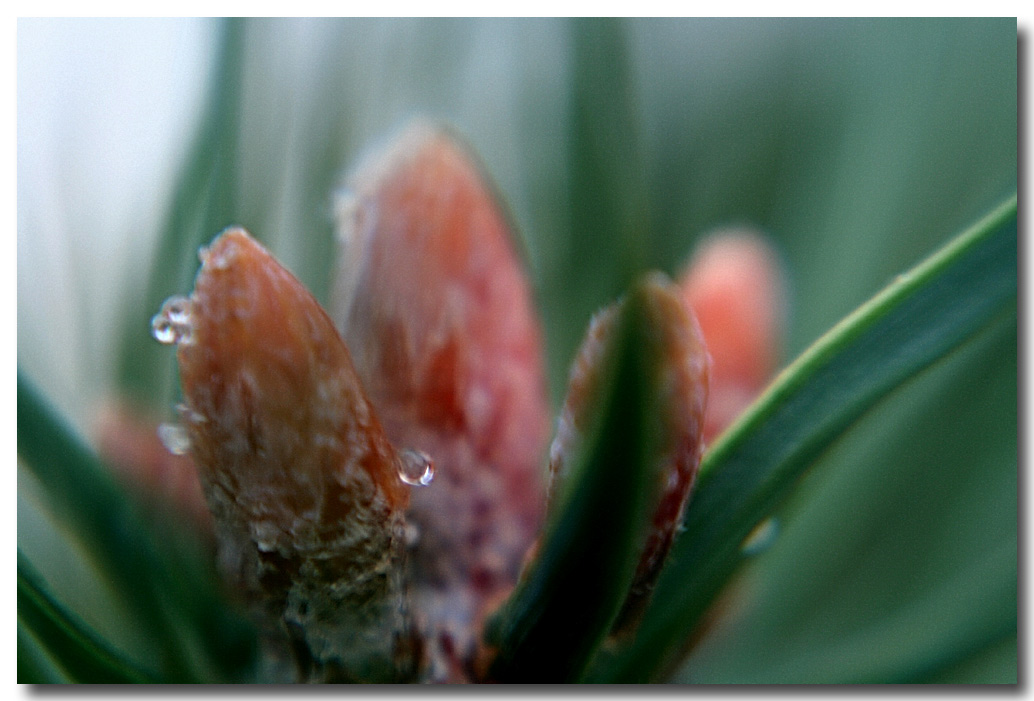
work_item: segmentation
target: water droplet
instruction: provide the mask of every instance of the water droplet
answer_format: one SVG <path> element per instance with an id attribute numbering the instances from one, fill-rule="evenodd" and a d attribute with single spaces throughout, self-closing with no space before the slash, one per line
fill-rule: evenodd
<path id="1" fill-rule="evenodd" d="M 153 317 L 151 323 L 153 337 L 162 344 L 190 343 L 192 331 L 191 303 L 188 298 L 180 296 L 173 296 L 166 300 L 158 314 Z"/>
<path id="2" fill-rule="evenodd" d="M 177 325 L 188 324 L 190 321 L 190 301 L 185 298 L 180 297 L 171 299 L 166 302 L 167 314 L 167 318 L 172 324 Z"/>
<path id="3" fill-rule="evenodd" d="M 398 474 L 400 479 L 405 483 L 412 486 L 427 486 L 432 482 L 435 472 L 435 467 L 432 459 L 423 452 L 407 448 L 399 453 L 399 461 Z"/>
<path id="4" fill-rule="evenodd" d="M 175 335 L 171 325 L 167 320 L 157 315 L 152 319 L 152 336 L 162 344 L 170 344 L 175 342 Z"/>
<path id="5" fill-rule="evenodd" d="M 775 541 L 779 533 L 779 523 L 777 518 L 770 517 L 757 524 L 744 540 L 741 545 L 741 552 L 747 556 L 754 556 L 759 554 L 770 548 Z"/>
<path id="6" fill-rule="evenodd" d="M 190 441 L 188 433 L 184 427 L 176 424 L 164 423 L 158 426 L 157 433 L 160 440 L 167 450 L 174 455 L 183 455 L 190 451 Z"/>

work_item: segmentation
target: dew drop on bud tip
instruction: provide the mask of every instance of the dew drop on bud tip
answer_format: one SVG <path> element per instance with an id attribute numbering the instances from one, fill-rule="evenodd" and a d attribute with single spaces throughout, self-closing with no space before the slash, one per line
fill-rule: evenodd
<path id="1" fill-rule="evenodd" d="M 179 425 L 167 423 L 164 423 L 158 426 L 157 432 L 159 439 L 167 450 L 174 455 L 184 455 L 190 450 L 190 440 L 185 428 Z"/>
<path id="2" fill-rule="evenodd" d="M 158 314 L 153 317 L 151 323 L 153 337 L 162 344 L 173 344 L 189 342 L 192 331 L 189 299 L 181 296 L 174 296 L 166 300 Z"/>
<path id="3" fill-rule="evenodd" d="M 427 486 L 432 482 L 435 472 L 434 464 L 431 458 L 421 451 L 407 449 L 399 452 L 398 475 L 401 481 L 412 486 Z"/>

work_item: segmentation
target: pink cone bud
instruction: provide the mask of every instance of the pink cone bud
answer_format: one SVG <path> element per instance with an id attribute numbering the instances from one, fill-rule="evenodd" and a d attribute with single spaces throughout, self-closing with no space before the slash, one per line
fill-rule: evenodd
<path id="1" fill-rule="evenodd" d="M 685 299 L 696 314 L 712 359 L 711 391 L 705 424 L 705 439 L 709 442 L 751 403 L 770 380 L 778 363 L 785 303 L 784 285 L 777 257 L 763 237 L 747 231 L 734 231 L 713 235 L 700 245 L 680 281 Z"/>
<path id="2" fill-rule="evenodd" d="M 509 223 L 473 157 L 447 131 L 418 122 L 384 150 L 373 153 L 354 171 L 338 198 L 339 265 L 333 310 L 363 381 L 394 445 L 426 452 L 437 466 L 433 485 L 413 492 L 408 518 L 418 531 L 411 553 L 414 590 L 433 653 L 432 679 L 456 679 L 455 668 L 473 654 L 477 614 L 482 605 L 515 581 L 522 555 L 536 535 L 542 516 L 541 464 L 547 438 L 548 414 L 538 328 L 528 284 L 515 250 Z"/>

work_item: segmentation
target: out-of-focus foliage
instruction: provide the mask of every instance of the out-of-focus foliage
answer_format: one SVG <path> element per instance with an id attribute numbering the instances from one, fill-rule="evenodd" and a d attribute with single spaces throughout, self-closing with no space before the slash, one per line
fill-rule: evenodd
<path id="1" fill-rule="evenodd" d="M 207 239 L 225 225 L 242 224 L 263 241 L 323 299 L 329 289 L 332 236 L 328 194 L 364 149 L 417 113 L 450 122 L 469 139 L 509 207 L 527 257 L 545 328 L 552 395 L 558 403 L 571 359 L 591 313 L 628 287 L 628 271 L 614 261 L 618 253 L 675 275 L 698 237 L 717 226 L 744 223 L 766 230 L 782 252 L 793 291 L 785 355 L 789 361 L 844 315 L 1014 191 L 1017 183 L 1017 49 L 1015 20 L 713 20 L 634 20 L 615 25 L 626 68 L 609 83 L 577 61 L 586 26 L 560 20 L 250 20 L 227 28 L 216 22 L 20 22 L 19 29 L 18 363 L 27 374 L 84 435 L 97 400 L 126 390 L 149 400 L 158 415 L 171 411 L 171 358 L 147 351 L 153 369 L 126 373 L 118 369 L 153 343 L 147 332 L 154 298 L 186 291 L 177 273 L 162 291 L 151 266 L 157 235 L 182 220 L 213 229 L 179 234 Z M 695 682 L 1016 681 L 1017 375 L 1015 311 L 1010 311 L 969 343 L 898 389 L 821 457 L 778 514 L 779 536 L 740 575 L 676 679 Z M 66 608 L 140 664 L 162 647 L 126 615 L 123 595 L 92 574 L 33 475 L 19 468 L 19 546 Z M 578 139 L 585 124 L 634 136 L 621 163 L 602 161 L 600 210 L 611 211 L 614 182 L 639 189 L 627 215 L 636 225 L 584 226 L 593 203 L 579 158 L 599 146 Z M 207 185 L 223 193 L 204 214 L 196 198 L 174 196 L 205 147 L 191 136 L 206 119 L 221 119 L 211 148 L 226 156 Z M 171 88 L 155 116 L 120 121 L 128 112 L 113 100 L 168 76 Z M 150 140 L 172 140 L 129 185 L 118 177 L 135 164 L 133 148 Z M 216 91 L 214 81 L 235 71 L 216 61 L 237 37 L 241 42 L 239 85 Z M 19 632 L 19 657 L 44 675 L 47 663 Z M 69 137 L 43 149 L 34 130 L 46 128 Z M 55 78 L 64 72 L 81 78 L 83 90 L 64 90 Z M 612 87 L 627 94 L 631 107 L 612 102 Z M 620 110 L 613 118 L 590 111 L 593 104 Z M 195 68 L 186 79 L 169 68 L 184 63 Z M 233 104 L 230 110 L 213 108 L 212 96 Z M 176 271 L 192 262 L 166 261 Z"/>
<path id="2" fill-rule="evenodd" d="M 667 678 L 684 648 L 677 643 L 679 632 L 694 626 L 742 562 L 778 541 L 778 521 L 768 520 L 800 478 L 852 423 L 903 382 L 987 328 L 991 319 L 1015 330 L 1017 204 L 1013 199 L 888 287 L 828 332 L 776 378 L 766 392 L 720 438 L 701 466 L 701 476 L 685 518 L 683 535 L 661 580 L 641 631 L 626 649 L 596 665 L 602 678 L 617 681 Z M 972 581 L 959 582 L 950 577 L 927 583 L 928 589 L 899 590 L 899 600 L 878 625 L 863 621 L 851 665 L 816 654 L 815 668 L 797 667 L 796 673 L 809 680 L 872 682 L 915 677 L 927 671 L 923 666 L 966 655 L 973 649 L 1016 633 L 1016 568 L 1003 559 L 1016 549 L 1015 536 L 998 544 L 993 568 L 983 564 L 970 574 L 988 587 L 983 600 L 973 601 Z M 771 534 L 760 542 L 750 534 L 754 528 Z M 826 537 L 835 538 L 839 533 L 827 528 Z M 903 617 L 907 623 L 884 624 Z M 933 626 L 937 635 L 924 633 Z"/>

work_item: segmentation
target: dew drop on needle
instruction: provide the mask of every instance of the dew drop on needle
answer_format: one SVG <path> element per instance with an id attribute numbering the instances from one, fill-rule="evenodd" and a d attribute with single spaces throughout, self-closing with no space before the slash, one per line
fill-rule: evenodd
<path id="1" fill-rule="evenodd" d="M 774 517 L 769 517 L 758 523 L 741 544 L 741 552 L 747 556 L 753 556 L 758 555 L 767 550 L 773 545 L 779 534 L 780 527 L 778 519 Z"/>

